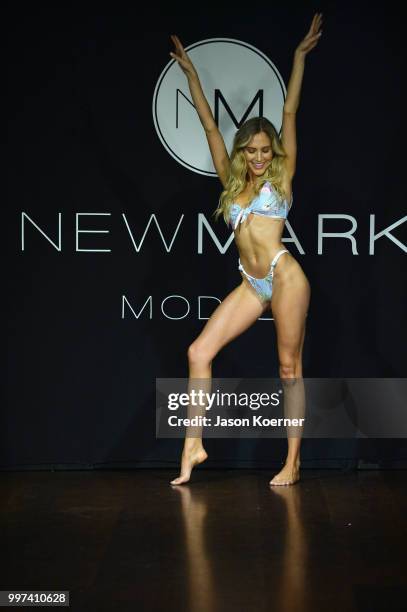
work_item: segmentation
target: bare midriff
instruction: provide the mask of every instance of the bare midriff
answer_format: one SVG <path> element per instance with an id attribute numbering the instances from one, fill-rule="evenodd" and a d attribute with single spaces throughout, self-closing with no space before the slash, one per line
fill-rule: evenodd
<path id="1" fill-rule="evenodd" d="M 257 278 L 263 278 L 268 274 L 271 262 L 275 254 L 281 249 L 286 248 L 281 241 L 285 223 L 285 219 L 266 217 L 250 213 L 245 221 L 239 224 L 234 233 L 236 243 L 242 265 L 247 273 Z"/>

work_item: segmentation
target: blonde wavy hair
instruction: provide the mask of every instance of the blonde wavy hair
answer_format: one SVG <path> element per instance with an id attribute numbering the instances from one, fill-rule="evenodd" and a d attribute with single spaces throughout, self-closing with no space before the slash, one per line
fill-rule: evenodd
<path id="1" fill-rule="evenodd" d="M 231 205 L 239 194 L 246 188 L 248 168 L 244 153 L 244 149 L 251 140 L 253 136 L 261 132 L 265 132 L 269 136 L 273 155 L 271 162 L 263 174 L 257 179 L 254 190 L 255 194 L 259 193 L 263 184 L 267 181 L 271 183 L 281 198 L 284 199 L 285 196 L 282 190 L 284 159 L 287 155 L 284 149 L 275 126 L 266 118 L 262 117 L 253 117 L 244 122 L 235 134 L 230 159 L 230 171 L 226 186 L 220 196 L 218 206 L 213 214 L 216 221 L 221 214 L 227 224 L 228 223 L 229 211 Z"/>

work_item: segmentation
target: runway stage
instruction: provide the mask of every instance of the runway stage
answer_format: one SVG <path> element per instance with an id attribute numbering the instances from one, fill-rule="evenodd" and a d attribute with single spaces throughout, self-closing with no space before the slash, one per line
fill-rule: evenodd
<path id="1" fill-rule="evenodd" d="M 169 482 L 176 474 L 176 470 L 9 472 L 1 474 L 1 520 L 7 543 L 3 547 L 2 589 L 69 590 L 71 611 L 183 611 L 196 612 L 261 611 L 294 612 L 403 610 L 406 597 L 405 562 L 406 538 L 406 471 L 376 471 L 302 470 L 302 482 L 290 487 L 268 487 L 273 471 L 253 470 L 218 470 L 197 468 L 189 485 L 170 487 Z"/>

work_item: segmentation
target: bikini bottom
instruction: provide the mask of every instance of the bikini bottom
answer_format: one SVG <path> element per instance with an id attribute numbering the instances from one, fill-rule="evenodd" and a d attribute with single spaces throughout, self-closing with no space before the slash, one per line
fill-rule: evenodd
<path id="1" fill-rule="evenodd" d="M 262 302 L 267 302 L 271 300 L 272 295 L 273 281 L 273 277 L 274 269 L 280 256 L 285 253 L 289 253 L 289 250 L 283 249 L 278 252 L 273 259 L 271 263 L 269 273 L 263 278 L 256 278 L 248 274 L 244 269 L 241 263 L 239 257 L 239 264 L 238 268 L 246 277 L 259 296 Z"/>

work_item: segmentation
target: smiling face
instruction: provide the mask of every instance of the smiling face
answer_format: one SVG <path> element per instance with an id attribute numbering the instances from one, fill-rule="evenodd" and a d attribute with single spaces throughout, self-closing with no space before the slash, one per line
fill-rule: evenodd
<path id="1" fill-rule="evenodd" d="M 249 176 L 251 181 L 262 175 L 271 162 L 273 155 L 270 139 L 266 132 L 259 132 L 253 136 L 249 143 L 243 149 L 247 164 Z"/>

